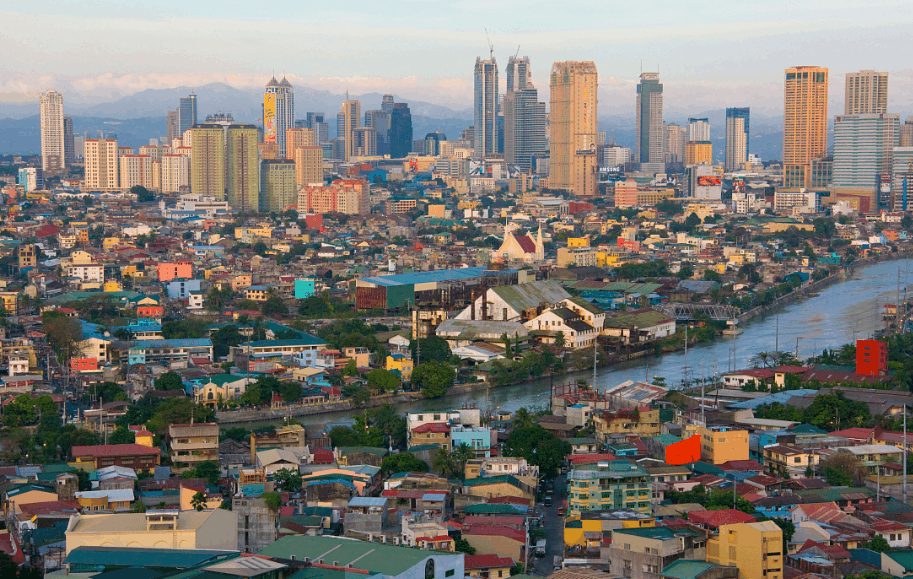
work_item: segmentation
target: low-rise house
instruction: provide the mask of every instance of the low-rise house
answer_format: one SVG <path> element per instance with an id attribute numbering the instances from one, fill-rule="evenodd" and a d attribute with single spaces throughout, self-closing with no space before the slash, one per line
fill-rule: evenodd
<path id="1" fill-rule="evenodd" d="M 130 468 L 139 473 L 152 473 L 155 467 L 160 464 L 160 453 L 159 449 L 137 444 L 119 444 L 115 445 L 72 446 L 71 453 L 78 469 L 92 471 L 111 466 L 121 466 Z"/>
<path id="2" fill-rule="evenodd" d="M 659 579 L 664 568 L 679 558 L 694 559 L 704 559 L 706 551 L 706 539 L 702 533 L 689 529 L 674 529 L 666 527 L 646 527 L 644 528 L 624 528 L 611 531 L 611 543 L 605 550 L 605 556 L 600 558 L 609 561 L 609 571 L 634 579 Z"/>
<path id="3" fill-rule="evenodd" d="M 169 455 L 172 462 L 172 469 L 179 473 L 193 468 L 201 462 L 211 461 L 218 462 L 219 438 L 219 426 L 215 423 L 200 423 L 196 424 L 171 424 L 168 429 Z"/>
<path id="4" fill-rule="evenodd" d="M 526 531 L 507 526 L 491 525 L 473 525 L 462 529 L 462 538 L 475 548 L 477 553 L 487 552 L 489 554 L 494 554 L 505 558 L 509 557 L 515 560 L 522 560 L 525 555 L 525 546 L 527 542 Z"/>

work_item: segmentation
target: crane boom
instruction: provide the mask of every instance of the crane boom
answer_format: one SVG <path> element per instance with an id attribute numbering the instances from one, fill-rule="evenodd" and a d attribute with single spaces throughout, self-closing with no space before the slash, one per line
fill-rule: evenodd
<path id="1" fill-rule="evenodd" d="M 490 40 L 490 37 L 486 27 L 485 29 L 486 37 L 490 50 L 490 58 L 493 59 L 493 46 Z"/>

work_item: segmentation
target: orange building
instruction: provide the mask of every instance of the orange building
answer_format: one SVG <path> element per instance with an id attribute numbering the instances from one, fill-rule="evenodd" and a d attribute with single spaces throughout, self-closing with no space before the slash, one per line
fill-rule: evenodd
<path id="1" fill-rule="evenodd" d="M 174 279 L 192 279 L 192 265 L 188 262 L 178 262 L 174 263 L 161 263 L 157 265 L 158 277 L 159 281 L 170 281 Z"/>
<path id="2" fill-rule="evenodd" d="M 98 371 L 98 362 L 96 358 L 71 358 L 71 370 L 75 372 L 92 371 Z"/>
<path id="3" fill-rule="evenodd" d="M 858 340 L 856 346 L 856 373 L 860 375 L 873 376 L 882 376 L 886 374 L 888 366 L 888 357 L 887 344 L 877 340 Z"/>
<path id="4" fill-rule="evenodd" d="M 703 163 L 712 164 L 712 143 L 708 141 L 688 141 L 685 147 L 685 165 L 693 165 Z"/>
<path id="5" fill-rule="evenodd" d="M 317 146 L 317 137 L 315 129 L 307 128 L 291 128 L 286 131 L 286 159 L 295 160 L 295 152 L 298 147 Z"/>
<path id="6" fill-rule="evenodd" d="M 164 313 L 164 308 L 161 306 L 155 306 L 145 305 L 143 306 L 138 306 L 136 311 L 139 318 L 162 318 Z"/>
<path id="7" fill-rule="evenodd" d="M 810 188 L 810 166 L 811 160 L 827 154 L 827 141 L 828 69 L 814 66 L 800 66 L 786 69 L 785 74 L 784 97 L 783 188 Z"/>

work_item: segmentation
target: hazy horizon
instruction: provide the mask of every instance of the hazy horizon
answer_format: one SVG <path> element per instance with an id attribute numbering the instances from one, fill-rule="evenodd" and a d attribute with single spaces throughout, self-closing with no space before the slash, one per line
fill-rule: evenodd
<path id="1" fill-rule="evenodd" d="M 863 68 L 890 72 L 889 106 L 892 113 L 913 109 L 913 73 L 903 49 L 913 15 L 905 1 L 879 0 L 868 3 L 864 12 L 848 1 L 791 3 L 779 0 L 762 3 L 739 1 L 724 5 L 703 1 L 683 4 L 662 0 L 646 5 L 595 5 L 575 0 L 560 5 L 533 0 L 520 3 L 503 0 L 395 0 L 382 4 L 354 0 L 343 6 L 306 6 L 284 2 L 265 4 L 204 0 L 192 3 L 164 0 L 155 4 L 121 4 L 99 0 L 64 2 L 36 1 L 2 12 L 6 34 L 4 72 L 0 77 L 0 103 L 36 103 L 40 91 L 55 87 L 70 104 L 104 103 L 145 90 L 224 83 L 241 90 L 261 89 L 273 74 L 287 76 L 292 85 L 336 93 L 395 93 L 407 100 L 425 101 L 460 111 L 470 108 L 474 59 L 489 56 L 486 26 L 498 61 L 503 91 L 505 66 L 511 55 L 529 56 L 540 99 L 548 103 L 547 79 L 553 61 L 594 60 L 600 75 L 600 114 L 619 114 L 633 111 L 636 84 L 641 70 L 658 71 L 665 88 L 664 109 L 678 115 L 731 106 L 750 106 L 757 114 L 782 115 L 783 69 L 796 65 L 820 65 L 831 69 L 829 116 L 842 113 L 844 74 Z"/>

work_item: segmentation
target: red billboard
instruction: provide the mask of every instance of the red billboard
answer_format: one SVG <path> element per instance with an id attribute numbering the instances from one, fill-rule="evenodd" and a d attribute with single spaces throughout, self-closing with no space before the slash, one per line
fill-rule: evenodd
<path id="1" fill-rule="evenodd" d="M 717 176 L 699 176 L 697 180 L 697 186 L 721 186 L 721 177 Z"/>

